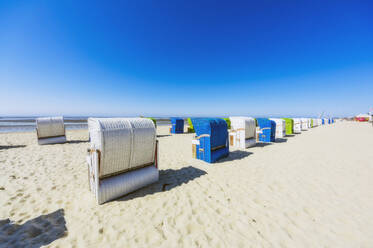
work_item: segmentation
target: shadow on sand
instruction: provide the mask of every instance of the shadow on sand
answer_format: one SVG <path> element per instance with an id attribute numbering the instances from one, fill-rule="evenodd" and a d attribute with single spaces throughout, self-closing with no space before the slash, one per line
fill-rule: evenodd
<path id="1" fill-rule="evenodd" d="M 25 145 L 13 145 L 9 146 L 0 146 L 0 150 L 4 150 L 18 148 L 22 148 L 27 146 Z"/>
<path id="2" fill-rule="evenodd" d="M 220 159 L 214 163 L 222 163 L 231 161 L 235 160 L 239 160 L 244 158 L 254 153 L 246 151 L 240 150 L 236 150 L 228 153 L 230 154 L 227 157 Z"/>
<path id="3" fill-rule="evenodd" d="M 66 142 L 66 143 L 73 144 L 86 143 L 90 141 L 88 140 L 69 140 L 67 141 Z"/>
<path id="4" fill-rule="evenodd" d="M 173 136 L 169 134 L 164 134 L 166 135 L 157 135 L 157 138 L 168 137 L 169 136 Z"/>
<path id="5" fill-rule="evenodd" d="M 34 219 L 28 221 L 21 225 L 16 224 L 12 223 L 9 219 L 0 220 L 0 247 L 39 247 L 47 245 L 56 240 L 63 237 L 67 234 L 66 222 L 64 216 L 64 209 L 60 209 L 52 213 L 46 215 L 42 215 Z"/>
<path id="6" fill-rule="evenodd" d="M 290 134 L 286 135 L 286 137 L 295 137 L 297 135 L 295 134 Z"/>
<path id="7" fill-rule="evenodd" d="M 147 195 L 170 190 L 181 185 L 207 174 L 207 172 L 197 168 L 190 166 L 175 170 L 173 169 L 159 170 L 159 180 L 158 182 L 139 190 L 118 199 L 116 201 L 125 201 L 137 198 L 138 197 L 143 197 Z"/>
<path id="8" fill-rule="evenodd" d="M 256 143 L 255 147 L 266 147 L 264 146 L 272 145 L 272 143 L 259 142 L 257 143 Z"/>
<path id="9" fill-rule="evenodd" d="M 287 139 L 283 138 L 277 138 L 275 141 L 275 143 L 283 143 L 287 142 Z"/>

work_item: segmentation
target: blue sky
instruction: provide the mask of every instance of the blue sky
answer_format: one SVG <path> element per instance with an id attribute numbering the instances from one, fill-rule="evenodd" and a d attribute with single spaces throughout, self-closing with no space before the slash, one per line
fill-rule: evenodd
<path id="1" fill-rule="evenodd" d="M 368 1 L 111 1 L 29 1 L 0 1 L 0 115 L 47 115 L 51 114 L 76 115 L 134 116 L 141 115 L 164 116 L 220 116 L 237 115 L 260 116 L 316 116 L 322 112 L 335 116 L 348 115 L 366 112 L 373 106 L 373 2 Z"/>

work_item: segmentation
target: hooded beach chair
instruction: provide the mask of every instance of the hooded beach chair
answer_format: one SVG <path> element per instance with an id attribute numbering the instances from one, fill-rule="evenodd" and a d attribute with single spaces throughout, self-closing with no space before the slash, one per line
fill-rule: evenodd
<path id="1" fill-rule="evenodd" d="M 294 123 L 293 119 L 289 118 L 283 118 L 284 121 L 285 119 L 285 125 L 286 135 L 290 135 L 293 134 L 293 129 Z"/>
<path id="2" fill-rule="evenodd" d="M 276 126 L 275 139 L 280 138 L 282 138 L 286 136 L 286 124 L 285 120 L 278 118 L 270 118 L 270 120 L 274 121 Z"/>
<path id="3" fill-rule="evenodd" d="M 301 129 L 302 131 L 307 130 L 309 129 L 310 121 L 310 119 L 306 118 L 301 118 Z"/>
<path id="4" fill-rule="evenodd" d="M 180 133 L 184 133 L 184 119 L 180 118 L 171 118 L 171 125 L 172 125 L 170 129 L 170 133 L 178 134 Z"/>
<path id="5" fill-rule="evenodd" d="M 312 119 L 313 123 L 313 127 L 317 127 L 318 125 L 318 120 L 316 119 Z"/>
<path id="6" fill-rule="evenodd" d="M 256 119 L 259 129 L 259 137 L 259 141 L 264 142 L 274 142 L 275 140 L 276 127 L 276 123 L 273 121 L 269 119 L 265 118 L 258 118 Z"/>
<path id="7" fill-rule="evenodd" d="M 62 143 L 66 142 L 66 138 L 65 131 L 64 121 L 63 117 L 44 117 L 42 118 L 37 118 L 36 121 L 36 130 L 38 142 L 39 145 L 51 144 Z"/>
<path id="8" fill-rule="evenodd" d="M 204 161 L 210 163 L 216 162 L 219 159 L 225 157 L 229 155 L 229 149 L 228 132 L 227 125 L 226 121 L 220 118 L 192 118 L 191 120 L 196 133 L 196 137 L 192 141 L 192 145 L 193 157 Z"/>
<path id="9" fill-rule="evenodd" d="M 188 133 L 194 133 L 195 132 L 192 121 L 191 122 L 191 118 L 187 118 L 188 126 Z"/>
<path id="10" fill-rule="evenodd" d="M 302 128 L 301 130 L 302 123 L 300 118 L 293 118 L 294 124 L 293 129 L 294 133 L 301 133 L 301 132 Z"/>
<path id="11" fill-rule="evenodd" d="M 318 122 L 318 126 L 321 126 L 322 124 L 322 119 L 318 118 L 317 120 Z"/>
<path id="12" fill-rule="evenodd" d="M 230 134 L 229 132 L 230 144 L 232 146 L 241 149 L 243 149 L 257 145 L 256 144 L 256 122 L 253 118 L 245 117 L 230 117 L 231 129 Z"/>
<path id="13" fill-rule="evenodd" d="M 98 204 L 112 200 L 127 194 L 157 181 L 159 177 L 157 157 L 158 159 L 158 147 L 156 137 L 156 129 L 154 124 L 150 119 L 144 118 L 88 118 L 88 127 L 90 139 L 90 146 L 87 157 L 88 167 L 88 174 L 90 190 L 95 196 Z"/>

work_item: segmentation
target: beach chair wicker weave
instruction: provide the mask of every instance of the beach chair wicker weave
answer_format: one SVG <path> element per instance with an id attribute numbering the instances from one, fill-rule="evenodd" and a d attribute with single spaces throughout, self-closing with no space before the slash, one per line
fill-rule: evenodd
<path id="1" fill-rule="evenodd" d="M 88 127 L 91 142 L 87 157 L 89 174 L 90 186 L 91 191 L 95 194 L 98 204 L 114 199 L 157 181 L 159 176 L 157 163 L 158 149 L 156 138 L 156 130 L 153 122 L 146 118 L 88 118 Z"/>
<path id="2" fill-rule="evenodd" d="M 65 131 L 64 121 L 63 117 L 43 117 L 41 118 L 37 118 L 36 121 L 36 130 L 38 142 L 39 145 L 49 144 L 62 143 L 66 142 L 66 138 Z"/>

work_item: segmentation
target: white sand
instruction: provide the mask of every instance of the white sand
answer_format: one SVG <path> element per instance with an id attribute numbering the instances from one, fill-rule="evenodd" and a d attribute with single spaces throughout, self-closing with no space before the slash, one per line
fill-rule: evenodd
<path id="1" fill-rule="evenodd" d="M 230 157 L 212 165 L 191 158 L 191 140 L 194 134 L 185 134 L 159 137 L 160 145 L 160 182 L 115 201 L 98 206 L 88 189 L 87 168 L 85 161 L 87 142 L 87 131 L 68 131 L 68 139 L 76 142 L 59 145 L 38 146 L 35 133 L 0 134 L 0 236 L 0 247 L 10 247 L 14 245 L 49 245 L 53 247 L 266 247 L 373 247 L 373 127 L 366 123 L 337 123 L 332 126 L 321 126 L 288 138 L 286 142 L 248 149 L 244 151 L 231 151 Z M 167 135 L 168 127 L 159 127 L 158 134 Z M 15 223 L 6 223 L 8 218 Z"/>

